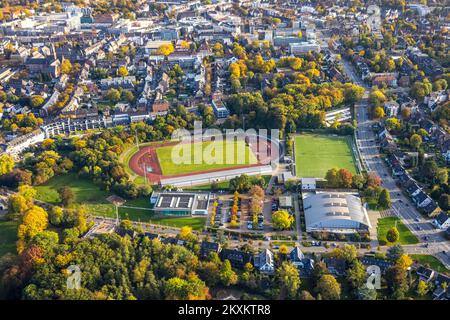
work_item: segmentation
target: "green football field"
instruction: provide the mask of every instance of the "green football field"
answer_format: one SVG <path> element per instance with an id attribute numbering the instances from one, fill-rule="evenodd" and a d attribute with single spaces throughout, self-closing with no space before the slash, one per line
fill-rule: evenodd
<path id="1" fill-rule="evenodd" d="M 296 168 L 296 176 L 303 177 L 324 178 L 328 170 L 332 168 L 343 168 L 347 169 L 354 174 L 357 173 L 351 146 L 351 137 L 310 134 L 302 134 L 294 137 L 295 158 Z"/>
<path id="2" fill-rule="evenodd" d="M 172 175 L 194 173 L 210 170 L 216 170 L 235 167 L 244 165 L 257 164 L 257 158 L 251 149 L 247 146 L 243 140 L 230 142 L 226 141 L 208 142 L 200 142 L 191 144 L 161 147 L 156 149 L 156 151 L 163 175 Z M 196 163 L 195 158 L 200 152 L 202 156 L 200 163 Z"/>

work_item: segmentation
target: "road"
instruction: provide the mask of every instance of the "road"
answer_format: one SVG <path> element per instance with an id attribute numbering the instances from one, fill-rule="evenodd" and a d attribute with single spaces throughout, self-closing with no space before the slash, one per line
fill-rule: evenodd
<path id="1" fill-rule="evenodd" d="M 366 91 L 362 100 L 355 107 L 355 112 L 358 124 L 357 131 L 357 145 L 360 150 L 363 161 L 366 163 L 368 172 L 374 172 L 382 178 L 382 186 L 390 192 L 392 202 L 392 206 L 387 214 L 399 217 L 403 222 L 422 243 L 428 243 L 430 247 L 426 248 L 421 245 L 412 246 L 413 249 L 419 247 L 427 250 L 419 250 L 429 254 L 433 254 L 443 262 L 448 268 L 450 265 L 450 242 L 444 238 L 441 231 L 434 228 L 431 223 L 431 220 L 423 217 L 415 208 L 410 199 L 403 195 L 402 191 L 397 185 L 381 156 L 372 127 L 375 122 L 369 119 L 368 98 L 369 89 L 358 76 L 354 69 L 348 61 L 343 60 L 344 70 L 352 81 L 357 84 L 365 87 Z M 429 237 L 427 241 L 423 240 L 425 236 Z"/>

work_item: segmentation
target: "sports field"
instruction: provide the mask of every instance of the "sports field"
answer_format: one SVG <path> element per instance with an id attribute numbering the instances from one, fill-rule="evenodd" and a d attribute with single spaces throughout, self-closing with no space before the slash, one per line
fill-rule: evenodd
<path id="1" fill-rule="evenodd" d="M 351 138 L 347 137 L 326 135 L 310 134 L 302 134 L 294 137 L 295 158 L 296 168 L 296 176 L 301 177 L 305 177 L 324 178 L 328 170 L 332 168 L 343 168 L 347 169 L 354 174 L 356 173 L 356 168 L 351 145 Z"/>
<path id="2" fill-rule="evenodd" d="M 174 146 L 166 146 L 155 149 L 161 169 L 163 175 L 173 175 L 184 174 L 214 170 L 228 169 L 233 167 L 257 164 L 257 158 L 251 149 L 247 146 L 243 140 L 230 142 L 226 141 L 210 142 L 201 142 L 183 145 L 179 144 Z M 201 163 L 195 163 L 195 158 L 201 152 L 202 154 Z M 234 150 L 230 153 L 233 148 L 230 144 L 234 144 Z"/>

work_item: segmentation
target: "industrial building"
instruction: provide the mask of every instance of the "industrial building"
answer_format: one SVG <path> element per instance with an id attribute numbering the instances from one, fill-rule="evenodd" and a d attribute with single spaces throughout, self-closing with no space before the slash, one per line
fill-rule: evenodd
<path id="1" fill-rule="evenodd" d="M 303 194 L 303 203 L 305 218 L 307 232 L 318 231 L 324 231 L 336 233 L 355 233 L 361 231 L 368 231 L 371 226 L 367 212 L 357 194 L 342 192 L 308 192 Z"/>

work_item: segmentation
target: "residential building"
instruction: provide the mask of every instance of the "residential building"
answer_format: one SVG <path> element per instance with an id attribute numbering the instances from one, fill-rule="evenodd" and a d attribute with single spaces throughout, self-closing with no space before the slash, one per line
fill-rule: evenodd
<path id="1" fill-rule="evenodd" d="M 274 258 L 273 254 L 269 249 L 265 249 L 260 253 L 254 256 L 254 267 L 258 269 L 260 272 L 265 273 L 271 274 L 275 271 Z"/>
<path id="2" fill-rule="evenodd" d="M 231 265 L 236 268 L 243 269 L 245 265 L 245 264 L 253 262 L 252 261 L 252 257 L 249 253 L 235 249 L 222 249 L 219 255 L 222 261 L 227 260 L 229 260 Z"/>
<path id="3" fill-rule="evenodd" d="M 446 229 L 450 227 L 450 217 L 447 213 L 443 212 L 441 212 L 435 219 L 433 222 L 433 223 L 437 228 L 445 230 Z"/>

